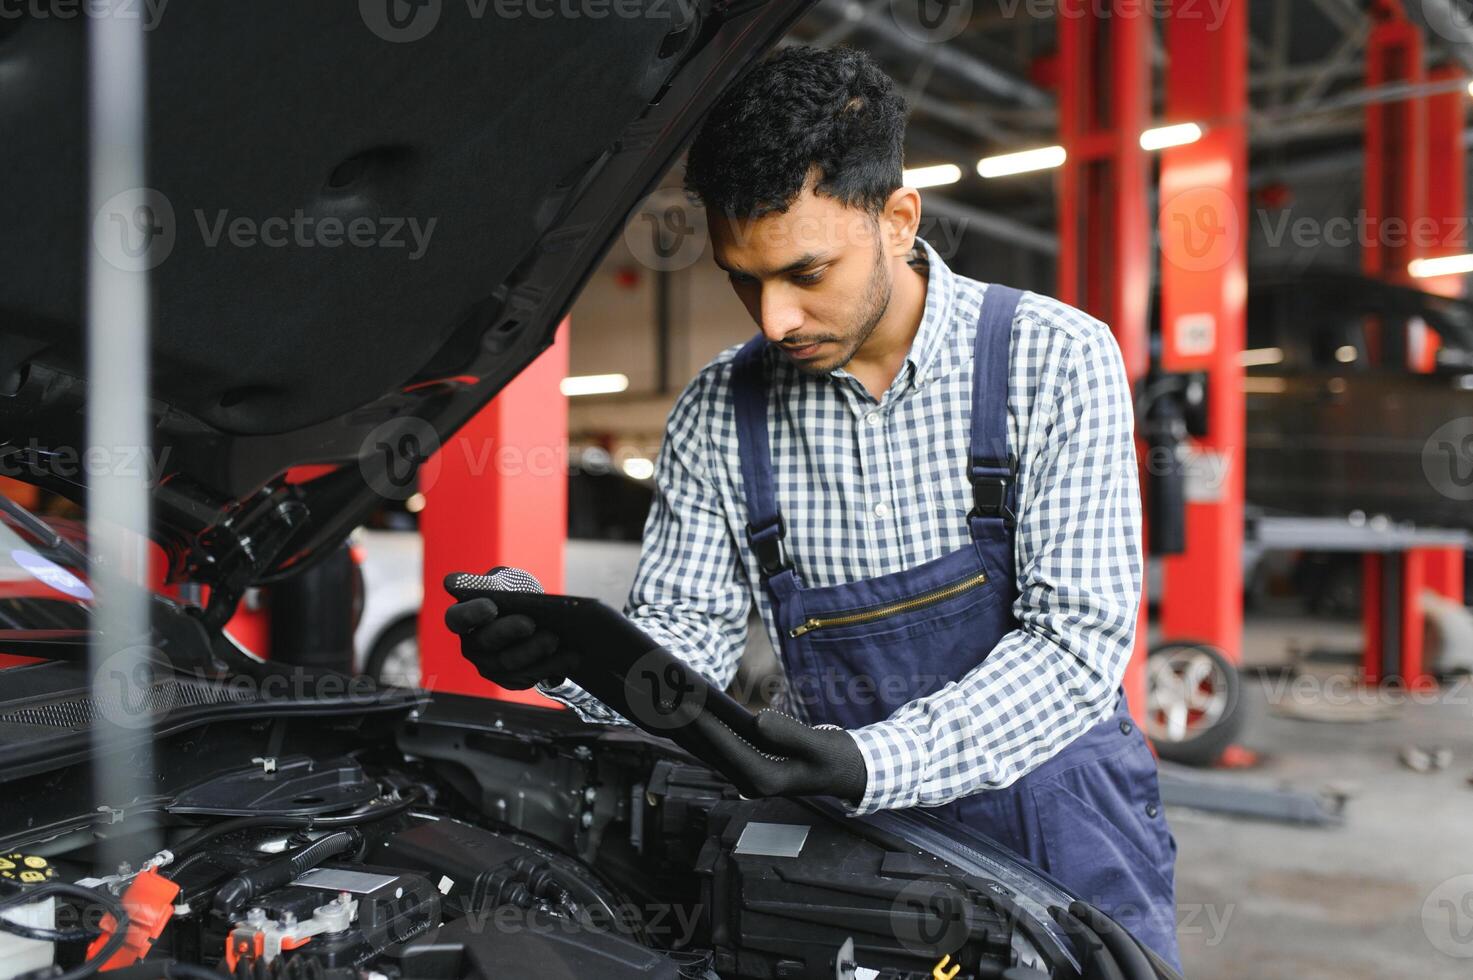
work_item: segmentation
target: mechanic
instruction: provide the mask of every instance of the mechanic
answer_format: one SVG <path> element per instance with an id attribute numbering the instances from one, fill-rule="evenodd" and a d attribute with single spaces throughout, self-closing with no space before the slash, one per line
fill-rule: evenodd
<path id="1" fill-rule="evenodd" d="M 728 776 L 748 796 L 837 796 L 855 813 L 920 806 L 1007 845 L 1123 924 L 1178 969 L 1173 886 L 1175 843 L 1164 820 L 1152 750 L 1130 719 L 1120 682 L 1133 646 L 1142 576 L 1141 527 L 1131 393 L 1117 345 L 1105 324 L 1056 300 L 959 276 L 920 238 L 921 196 L 901 183 L 905 106 L 893 82 L 860 51 L 793 48 L 780 51 L 730 90 L 709 115 L 689 153 L 685 185 L 705 206 L 714 257 L 761 333 L 716 357 L 681 394 L 668 419 L 641 559 L 625 615 L 722 688 L 735 676 L 753 596 L 780 654 L 786 685 L 778 706 L 757 716 L 764 745 L 750 746 L 703 713 L 694 724 L 728 756 Z M 489 598 L 457 602 L 445 619 L 482 675 L 507 688 L 537 687 L 597 722 L 619 719 L 564 677 L 580 656 L 523 616 L 498 617 Z"/>

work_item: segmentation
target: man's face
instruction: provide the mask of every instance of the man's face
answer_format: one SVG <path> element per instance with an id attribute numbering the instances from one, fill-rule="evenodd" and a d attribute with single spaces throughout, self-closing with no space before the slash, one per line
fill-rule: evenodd
<path id="1" fill-rule="evenodd" d="M 786 212 L 743 220 L 708 212 L 715 262 L 727 273 L 733 288 L 769 342 L 778 346 L 796 367 L 810 374 L 824 374 L 845 366 L 869 337 L 888 307 L 894 277 L 880 235 L 880 225 L 872 215 L 806 188 Z"/>

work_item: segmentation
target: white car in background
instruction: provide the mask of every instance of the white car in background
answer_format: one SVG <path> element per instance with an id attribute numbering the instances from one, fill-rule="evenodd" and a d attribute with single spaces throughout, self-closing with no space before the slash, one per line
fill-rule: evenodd
<path id="1" fill-rule="evenodd" d="M 383 683 L 403 687 L 418 687 L 421 675 L 416 622 L 423 595 L 422 540 L 417 530 L 381 530 L 360 528 L 355 534 L 364 586 L 363 610 L 355 632 L 355 669 Z M 639 542 L 569 539 L 565 548 L 565 593 L 596 598 L 615 609 L 622 609 L 637 570 L 641 547 Z M 739 688 L 751 692 L 762 688 L 752 680 L 776 670 L 776 660 L 761 621 L 754 615 L 749 623 L 748 642 L 741 667 L 742 677 Z"/>

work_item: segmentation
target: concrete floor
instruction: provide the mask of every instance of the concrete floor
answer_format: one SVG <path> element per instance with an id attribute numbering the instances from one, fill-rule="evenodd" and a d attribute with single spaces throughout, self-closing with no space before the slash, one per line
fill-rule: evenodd
<path id="1" fill-rule="evenodd" d="M 1462 978 L 1473 976 L 1473 784 L 1473 683 L 1446 688 L 1432 703 L 1401 703 L 1382 721 L 1335 723 L 1287 718 L 1270 708 L 1289 699 L 1355 702 L 1349 687 L 1289 687 L 1272 675 L 1245 681 L 1244 707 L 1249 713 L 1240 743 L 1264 755 L 1258 769 L 1211 774 L 1213 778 L 1246 785 L 1288 785 L 1310 792 L 1332 787 L 1350 792 L 1343 827 L 1311 828 L 1222 817 L 1170 806 L 1167 816 L 1179 845 L 1177 873 L 1178 923 L 1186 975 L 1194 980 L 1301 978 Z M 1284 663 L 1291 636 L 1304 648 L 1356 637 L 1355 625 L 1287 622 L 1251 624 L 1245 658 L 1250 664 Z M 1400 765 L 1398 753 L 1408 743 L 1448 746 L 1454 755 L 1449 768 L 1421 775 Z"/>

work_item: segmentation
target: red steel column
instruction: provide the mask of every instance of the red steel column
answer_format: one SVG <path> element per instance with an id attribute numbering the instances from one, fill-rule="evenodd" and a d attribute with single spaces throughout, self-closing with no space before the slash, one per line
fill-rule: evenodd
<path id="1" fill-rule="evenodd" d="M 1397 232 L 1409 232 L 1427 212 L 1427 99 L 1414 98 L 1367 105 L 1365 120 L 1364 204 L 1369 232 L 1362 253 L 1362 268 L 1366 275 L 1400 283 L 1410 282 L 1409 263 L 1419 256 L 1411 233 L 1393 234 L 1388 220 L 1406 224 Z M 1363 670 L 1367 681 L 1404 680 L 1408 684 L 1422 684 L 1423 630 L 1418 598 L 1424 563 L 1421 553 L 1409 553 L 1365 556 L 1363 580 Z M 1370 13 L 1375 22 L 1366 45 L 1366 85 L 1374 87 L 1395 83 L 1420 84 L 1426 79 L 1421 31 L 1407 19 L 1399 0 L 1375 0 Z M 1372 365 L 1405 363 L 1406 351 L 1387 349 L 1380 323 L 1373 318 L 1366 322 L 1367 356 Z"/>
<path id="2" fill-rule="evenodd" d="M 1427 98 L 1427 214 L 1438 223 L 1439 233 L 1435 243 L 1423 250 L 1422 257 L 1432 258 L 1463 253 L 1468 249 L 1465 222 L 1467 214 L 1467 150 L 1464 136 L 1467 95 L 1460 89 Z M 1461 602 L 1464 595 L 1464 555 L 1459 549 L 1426 549 L 1421 551 L 1426 586 L 1443 595 Z M 1440 339 L 1429 330 L 1424 332 L 1410 359 L 1413 370 L 1432 371 Z M 1422 280 L 1422 288 L 1447 297 L 1462 297 L 1465 292 L 1463 275 L 1455 275 Z M 1429 77 L 1433 82 L 1460 78 L 1465 74 L 1459 65 L 1446 65 L 1432 71 Z"/>
<path id="3" fill-rule="evenodd" d="M 1168 57 L 1165 106 L 1167 124 L 1195 122 L 1204 128 L 1199 142 L 1163 151 L 1160 167 L 1160 197 L 1162 370 L 1207 373 L 1208 435 L 1192 444 L 1200 472 L 1219 477 L 1192 481 L 1196 487 L 1187 505 L 1186 552 L 1163 558 L 1162 632 L 1168 640 L 1199 640 L 1218 647 L 1236 663 L 1241 659 L 1245 408 L 1241 360 L 1246 328 L 1247 98 L 1247 0 L 1226 0 L 1219 23 L 1205 16 L 1196 0 L 1175 0 L 1164 29 Z"/>
<path id="4" fill-rule="evenodd" d="M 422 488 L 426 503 L 419 517 L 424 546 L 423 574 L 424 598 L 418 627 L 424 685 L 430 689 L 547 705 L 552 703 L 534 692 L 509 692 L 481 678 L 460 655 L 458 639 L 444 627 L 443 616 L 451 601 L 440 583 L 452 571 L 482 572 L 499 563 L 524 568 L 536 575 L 549 593 L 562 591 L 567 523 L 567 403 L 558 386 L 568 369 L 568 322 L 559 325 L 556 342 L 514 380 L 438 452 L 439 468 L 431 484 Z M 433 472 L 433 460 L 424 469 Z"/>
<path id="5" fill-rule="evenodd" d="M 1063 0 L 1058 16 L 1060 140 L 1068 155 L 1058 179 L 1060 255 L 1058 297 L 1111 325 L 1133 386 L 1140 381 L 1148 365 L 1148 326 L 1150 231 L 1147 200 L 1149 161 L 1138 140 L 1149 119 L 1151 18 L 1144 6 L 1121 5 L 1120 12 L 1102 14 L 1090 0 Z M 1125 688 L 1134 717 L 1143 721 L 1145 705 L 1146 598 L 1142 593 L 1135 651 L 1126 673 Z"/>

